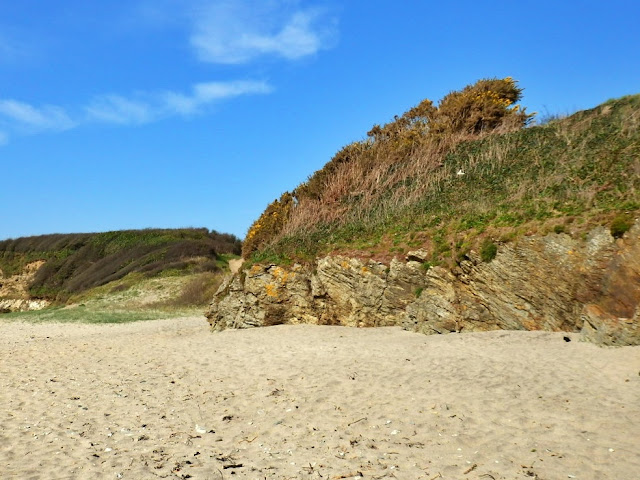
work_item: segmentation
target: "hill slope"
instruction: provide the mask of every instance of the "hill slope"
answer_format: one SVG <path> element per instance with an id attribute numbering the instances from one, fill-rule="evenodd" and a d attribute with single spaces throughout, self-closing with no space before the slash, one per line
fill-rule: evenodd
<path id="1" fill-rule="evenodd" d="M 472 249 L 484 248 L 490 257 L 493 243 L 509 241 L 527 234 L 555 231 L 580 236 L 597 225 L 606 225 L 616 237 L 631 227 L 631 220 L 640 207 L 640 94 L 609 101 L 595 108 L 541 125 L 510 132 L 453 136 L 443 141 L 433 141 L 425 134 L 416 135 L 400 143 L 396 140 L 374 136 L 346 147 L 330 162 L 291 193 L 286 193 L 267 208 L 250 230 L 245 243 L 244 255 L 255 261 L 286 263 L 293 261 L 312 261 L 318 255 L 339 251 L 385 260 L 415 248 L 428 249 L 430 263 L 452 266 Z"/>
<path id="2" fill-rule="evenodd" d="M 206 229 L 149 229 L 79 234 L 53 234 L 0 241 L 0 279 L 19 278 L 23 273 L 28 279 L 21 293 L 31 297 L 63 302 L 71 296 L 136 273 L 151 277 L 170 272 L 181 273 L 214 272 L 220 269 L 218 263 L 222 254 L 239 254 L 241 243 L 234 235 L 210 232 Z"/>

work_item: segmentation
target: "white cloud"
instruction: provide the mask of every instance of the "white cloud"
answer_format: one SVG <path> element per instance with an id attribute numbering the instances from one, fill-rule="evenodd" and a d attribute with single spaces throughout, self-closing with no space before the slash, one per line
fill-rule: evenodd
<path id="1" fill-rule="evenodd" d="M 48 105 L 38 108 L 26 103 L 11 99 L 0 99 L 0 147 L 8 143 L 10 134 L 33 134 L 45 131 L 63 131 L 91 122 L 125 125 L 142 125 L 166 118 L 178 116 L 185 117 L 205 112 L 207 106 L 242 95 L 267 94 L 274 90 L 268 83 L 260 81 L 230 81 L 228 82 L 210 82 L 194 84 L 188 93 L 170 91 L 152 92 L 139 92 L 130 97 L 113 94 L 97 96 L 80 110 L 84 113 L 70 117 L 64 109 L 58 106 Z"/>
<path id="2" fill-rule="evenodd" d="M 38 131 L 49 130 L 60 131 L 72 128 L 76 125 L 67 114 L 63 108 L 55 106 L 48 105 L 38 108 L 26 103 L 11 99 L 4 99 L 0 101 L 0 115 L 1 115 L 17 123 L 20 127 L 25 128 L 31 131 Z"/>
<path id="3" fill-rule="evenodd" d="M 189 116 L 200 112 L 202 108 L 215 102 L 243 95 L 256 94 L 266 94 L 272 92 L 272 87 L 265 82 L 253 81 L 232 81 L 230 82 L 212 82 L 195 84 L 189 94 L 170 91 L 158 93 L 138 93 L 131 99 L 116 95 L 106 95 L 95 98 L 85 109 L 89 120 L 126 125 L 136 125 L 148 123 L 164 118 L 174 116 Z"/>
<path id="4" fill-rule="evenodd" d="M 294 60 L 314 54 L 320 50 L 332 46 L 334 34 L 332 26 L 319 9 L 299 9 L 291 11 L 286 5 L 292 2 L 281 1 L 277 2 L 270 1 L 254 2 L 236 0 L 217 3 L 201 8 L 194 19 L 194 31 L 191 36 L 190 40 L 200 59 L 207 62 L 229 64 L 238 64 L 247 62 L 261 55 L 275 55 Z"/>
<path id="5" fill-rule="evenodd" d="M 110 123 L 129 125 L 142 124 L 147 123 L 153 120 L 155 116 L 152 106 L 141 101 L 135 100 L 130 100 L 119 95 L 110 94 L 97 97 L 85 108 L 89 119 Z"/>
<path id="6" fill-rule="evenodd" d="M 272 92 L 272 87 L 265 82 L 249 81 L 234 81 L 232 82 L 219 82 L 199 83 L 194 86 L 194 97 L 203 103 L 208 103 L 217 100 L 225 99 L 247 94 L 264 94 Z"/>

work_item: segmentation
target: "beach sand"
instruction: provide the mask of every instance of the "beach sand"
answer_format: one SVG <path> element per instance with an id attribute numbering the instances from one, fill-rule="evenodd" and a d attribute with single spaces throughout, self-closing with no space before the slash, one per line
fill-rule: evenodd
<path id="1" fill-rule="evenodd" d="M 31 479 L 183 479 L 478 479 L 604 479 L 631 480 L 640 478 L 640 347 L 606 348 L 562 339 L 566 334 L 542 332 L 498 332 L 426 336 L 393 328 L 365 329 L 299 325 L 211 333 L 203 317 L 113 325 L 81 325 L 0 323 L 0 478 Z"/>

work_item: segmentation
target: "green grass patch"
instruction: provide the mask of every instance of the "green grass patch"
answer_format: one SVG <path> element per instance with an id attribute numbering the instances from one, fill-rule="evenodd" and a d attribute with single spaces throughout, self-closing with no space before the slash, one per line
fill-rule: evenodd
<path id="1" fill-rule="evenodd" d="M 7 313 L 0 315 L 0 320 L 4 321 L 38 323 L 70 323 L 93 324 L 114 324 L 173 318 L 187 314 L 181 311 L 179 315 L 174 311 L 97 311 L 85 308 L 81 306 L 75 307 L 57 307 L 36 311 Z"/>

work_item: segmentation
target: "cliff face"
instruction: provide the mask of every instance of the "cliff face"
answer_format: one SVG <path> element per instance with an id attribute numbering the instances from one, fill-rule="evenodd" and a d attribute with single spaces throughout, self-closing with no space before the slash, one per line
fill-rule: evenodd
<path id="1" fill-rule="evenodd" d="M 35 261 L 26 265 L 21 273 L 5 277 L 1 269 L 0 272 L 0 312 L 38 310 L 45 307 L 50 304 L 45 300 L 35 299 L 31 299 L 28 291 L 28 287 L 38 270 L 46 262 L 42 261 Z"/>
<path id="2" fill-rule="evenodd" d="M 406 261 L 392 260 L 389 265 L 338 256 L 319 258 L 314 267 L 295 266 L 288 268 L 272 265 L 255 265 L 227 279 L 218 291 L 206 315 L 214 329 L 255 327 L 287 323 L 333 324 L 363 327 L 399 325 L 406 329 L 428 334 L 503 329 L 581 332 L 584 339 L 605 345 L 640 345 L 640 221 L 620 239 L 615 239 L 602 227 L 595 229 L 584 239 L 574 239 L 565 234 L 525 237 L 513 243 L 501 245 L 495 258 L 485 264 L 474 251 L 452 271 L 440 267 L 424 268 L 422 251 L 409 253 Z"/>

